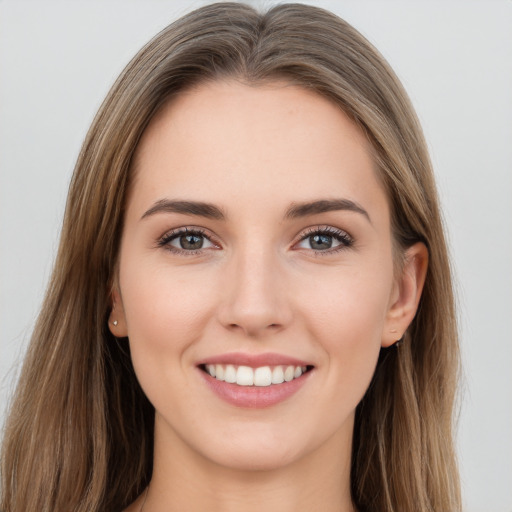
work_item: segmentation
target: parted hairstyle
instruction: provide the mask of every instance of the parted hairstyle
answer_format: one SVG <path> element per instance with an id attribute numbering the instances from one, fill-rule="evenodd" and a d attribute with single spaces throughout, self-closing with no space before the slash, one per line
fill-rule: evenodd
<path id="1" fill-rule="evenodd" d="M 111 307 L 111 289 L 118 256 L 133 157 L 145 128 L 161 107 L 188 88 L 203 82 L 229 78 L 256 85 L 279 80 L 310 90 L 338 105 L 366 134 L 390 205 L 396 261 L 411 244 L 422 241 L 429 251 L 429 267 L 419 308 L 399 347 L 382 348 L 373 380 L 356 411 L 351 468 L 351 491 L 354 505 L 359 512 L 459 512 L 460 493 L 452 430 L 459 358 L 451 273 L 433 174 L 422 131 L 409 100 L 397 77 L 374 47 L 348 23 L 322 8 L 296 4 L 278 5 L 263 13 L 239 3 L 218 3 L 198 9 L 166 27 L 135 56 L 116 81 L 97 114 L 83 144 L 71 182 L 57 258 L 46 296 L 32 337 L 5 428 L 2 455 L 1 511 L 6 512 L 68 512 L 119 511 L 131 503 L 150 481 L 152 470 L 154 410 L 137 382 L 126 341 L 115 339 L 106 326 Z"/>

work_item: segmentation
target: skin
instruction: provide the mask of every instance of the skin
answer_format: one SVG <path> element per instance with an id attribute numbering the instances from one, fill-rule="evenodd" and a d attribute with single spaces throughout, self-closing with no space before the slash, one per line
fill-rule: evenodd
<path id="1" fill-rule="evenodd" d="M 110 328 L 117 337 L 128 336 L 136 375 L 156 411 L 154 471 L 144 512 L 171 511 L 354 511 L 350 496 L 350 457 L 355 409 L 370 383 L 381 347 L 388 347 L 399 339 L 415 315 L 427 267 L 427 251 L 421 243 L 409 248 L 401 274 L 394 275 L 389 202 L 376 174 L 365 135 L 339 108 L 314 93 L 284 83 L 250 86 L 234 81 L 222 81 L 200 85 L 174 99 L 152 120 L 138 147 L 134 169 L 136 177 L 128 200 Z M 205 384 L 197 367 L 198 360 L 230 352 L 258 353 L 275 352 L 308 361 L 314 367 L 305 384 L 284 402 L 262 409 L 238 408 L 218 398 Z M 181 213 L 160 212 L 144 216 L 157 202 L 164 199 L 211 202 L 224 212 L 226 220 Z M 287 219 L 285 212 L 292 204 L 334 198 L 349 199 L 367 213 L 342 209 Z M 179 237 L 163 246 L 159 242 L 170 230 L 201 228 L 205 235 L 203 248 L 197 253 L 171 252 L 181 246 Z M 311 230 L 329 228 L 348 234 L 352 244 L 331 239 L 335 247 L 323 251 L 312 246 Z M 127 511 L 141 510 L 143 495 Z"/>

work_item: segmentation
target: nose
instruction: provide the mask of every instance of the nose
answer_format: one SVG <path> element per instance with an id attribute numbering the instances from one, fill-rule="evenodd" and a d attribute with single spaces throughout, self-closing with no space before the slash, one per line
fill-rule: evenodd
<path id="1" fill-rule="evenodd" d="M 263 336 L 272 332 L 277 332 L 287 327 L 292 317 L 292 311 L 287 291 L 283 270 L 279 264 L 279 258 L 267 250 L 251 250 L 235 256 L 226 268 L 225 281 L 221 290 L 222 298 L 218 313 L 219 322 L 228 330 L 242 332 L 247 336 L 255 338 Z"/>

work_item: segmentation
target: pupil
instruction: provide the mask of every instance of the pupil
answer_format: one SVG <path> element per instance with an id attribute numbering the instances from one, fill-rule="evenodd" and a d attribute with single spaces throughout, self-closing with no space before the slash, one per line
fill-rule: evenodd
<path id="1" fill-rule="evenodd" d="M 203 237 L 199 235 L 193 234 L 188 234 L 180 236 L 180 244 L 183 249 L 188 249 L 192 250 L 201 248 L 203 244 Z"/>
<path id="2" fill-rule="evenodd" d="M 332 236 L 327 235 L 323 234 L 318 234 L 310 237 L 310 244 L 313 249 L 325 250 L 331 248 L 332 244 Z"/>

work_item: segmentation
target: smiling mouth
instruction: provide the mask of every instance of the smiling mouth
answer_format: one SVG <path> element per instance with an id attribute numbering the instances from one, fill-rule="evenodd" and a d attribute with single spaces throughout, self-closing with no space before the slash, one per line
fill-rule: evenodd
<path id="1" fill-rule="evenodd" d="M 302 366 L 286 365 L 264 366 L 254 368 L 242 365 L 222 364 L 204 364 L 199 366 L 203 371 L 207 373 L 216 380 L 241 386 L 254 387 L 265 387 L 273 385 L 278 385 L 298 379 L 305 373 L 311 370 L 314 366 Z"/>

